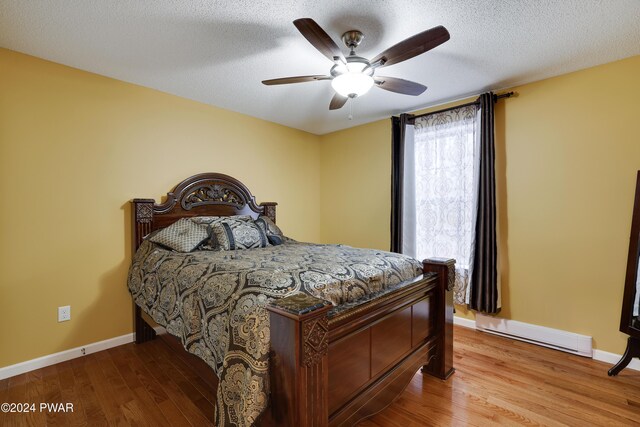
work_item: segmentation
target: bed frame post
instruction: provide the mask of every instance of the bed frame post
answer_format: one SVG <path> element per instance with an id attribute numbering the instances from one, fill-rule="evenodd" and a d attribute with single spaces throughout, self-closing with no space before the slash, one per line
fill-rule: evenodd
<path id="1" fill-rule="evenodd" d="M 135 336 L 135 343 L 140 344 L 152 340 L 156 337 L 156 333 L 154 329 L 142 318 L 142 313 L 141 309 L 138 305 L 134 303 L 135 317 L 134 316 Z"/>
<path id="2" fill-rule="evenodd" d="M 131 201 L 133 222 L 134 226 L 132 232 L 132 238 L 133 252 L 134 254 L 142 242 L 145 235 L 146 235 L 152 231 L 152 226 L 154 218 L 154 209 L 153 209 L 155 201 L 152 199 L 135 199 Z"/>
<path id="3" fill-rule="evenodd" d="M 429 360 L 427 364 L 423 366 L 422 371 L 441 379 L 448 379 L 455 371 L 453 364 L 453 315 L 454 311 L 453 300 L 453 287 L 455 279 L 455 259 L 431 258 L 423 261 L 423 273 L 436 272 L 439 277 L 439 283 L 437 297 L 437 304 L 435 324 L 439 334 L 437 341 L 437 348 L 435 357 Z"/>
<path id="4" fill-rule="evenodd" d="M 155 201 L 152 199 L 134 199 L 132 202 L 132 215 L 133 219 L 132 242 L 133 249 L 132 254 L 134 254 L 143 241 L 144 236 L 151 232 L 154 216 L 154 212 L 153 208 Z M 135 341 L 137 345 L 155 338 L 156 334 L 154 330 L 142 317 L 142 312 L 139 306 L 134 301 L 134 321 Z"/>
<path id="5" fill-rule="evenodd" d="M 329 332 L 327 312 L 332 308 L 329 302 L 300 293 L 273 302 L 266 307 L 270 313 L 270 329 L 279 333 L 271 335 L 271 360 L 270 364 L 271 378 L 271 415 L 273 425 L 295 427 L 328 427 L 329 412 L 328 399 L 328 352 Z"/>
<path id="6" fill-rule="evenodd" d="M 269 218 L 275 223 L 276 223 L 276 209 L 277 203 L 273 202 L 262 202 L 264 203 L 260 203 L 260 205 L 263 209 L 263 215 L 267 216 Z"/>

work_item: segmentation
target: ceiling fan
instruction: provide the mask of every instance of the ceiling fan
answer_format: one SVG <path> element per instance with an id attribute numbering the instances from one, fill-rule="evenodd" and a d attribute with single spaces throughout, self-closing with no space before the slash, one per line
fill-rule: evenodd
<path id="1" fill-rule="evenodd" d="M 341 38 L 344 43 L 350 50 L 349 56 L 345 57 L 340 49 L 327 33 L 312 18 L 301 18 L 292 22 L 303 36 L 319 51 L 334 63 L 330 70 L 329 75 L 316 75 L 289 77 L 266 80 L 261 82 L 266 85 L 278 85 L 314 81 L 331 80 L 333 88 L 336 92 L 330 103 L 330 110 L 338 109 L 344 106 L 348 99 L 363 95 L 374 85 L 380 88 L 396 93 L 417 96 L 421 94 L 428 88 L 421 84 L 407 80 L 391 77 L 376 76 L 377 69 L 402 62 L 426 52 L 436 47 L 450 39 L 450 34 L 444 26 L 437 26 L 417 34 L 394 45 L 370 60 L 356 55 L 355 50 L 364 38 L 364 34 L 357 30 L 351 30 L 344 33 Z"/>

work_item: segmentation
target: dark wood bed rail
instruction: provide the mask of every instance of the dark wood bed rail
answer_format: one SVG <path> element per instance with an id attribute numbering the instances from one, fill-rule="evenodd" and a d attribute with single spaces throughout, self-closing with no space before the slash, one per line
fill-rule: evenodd
<path id="1" fill-rule="evenodd" d="M 400 395 L 418 369 L 445 380 L 454 372 L 452 347 L 454 259 L 432 259 L 423 261 L 423 274 L 402 284 L 394 291 L 345 311 L 334 313 L 331 306 L 323 300 L 300 294 L 278 300 L 268 305 L 271 325 L 270 383 L 271 393 L 269 409 L 258 419 L 257 426 L 350 426 L 382 410 Z M 157 205 L 153 199 L 136 199 L 132 200 L 133 244 L 135 252 L 148 233 L 185 217 L 198 216 L 265 215 L 276 221 L 276 203 L 257 203 L 245 185 L 231 176 L 215 173 L 204 173 L 187 178 L 168 193 L 164 202 Z M 166 335 L 166 339 L 179 356 L 197 369 L 204 380 L 213 387 L 217 386 L 217 378 L 205 362 L 183 350 L 178 339 Z M 145 320 L 141 309 L 134 304 L 136 344 L 155 338 L 156 332 Z"/>

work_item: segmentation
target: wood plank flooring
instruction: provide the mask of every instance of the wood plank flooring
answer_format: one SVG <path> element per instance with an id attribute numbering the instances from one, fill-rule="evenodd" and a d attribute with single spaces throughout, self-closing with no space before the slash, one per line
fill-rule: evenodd
<path id="1" fill-rule="evenodd" d="M 418 372 L 406 390 L 396 402 L 373 417 L 361 423 L 359 427 L 476 426 L 529 425 L 558 426 L 609 426 L 640 425 L 640 371 L 624 370 L 618 377 L 610 378 L 606 373 L 609 365 L 584 358 L 463 328 L 456 327 L 454 337 L 454 364 L 457 370 L 450 380 L 442 381 Z M 0 381 L 0 402 L 34 403 L 37 410 L 24 413 L 0 413 L 0 426 L 212 426 L 215 395 L 194 373 L 187 364 L 172 357 L 166 344 L 159 339 L 142 345 L 129 344 Z M 40 402 L 73 402 L 73 412 L 61 413 L 39 410 Z"/>
<path id="2" fill-rule="evenodd" d="M 611 366 L 601 362 L 468 329 L 456 327 L 454 334 L 454 364 L 456 372 L 449 381 L 443 382 L 432 377 L 417 374 L 398 400 L 380 413 L 360 424 L 361 427 L 391 426 L 487 426 L 506 425 L 579 426 L 611 426 L 640 425 L 640 371 L 624 370 L 616 377 L 608 377 L 606 372 Z"/>

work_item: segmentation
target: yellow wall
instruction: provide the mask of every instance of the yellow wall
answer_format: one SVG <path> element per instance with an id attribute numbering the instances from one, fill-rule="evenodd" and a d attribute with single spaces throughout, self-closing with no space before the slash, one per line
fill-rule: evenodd
<path id="1" fill-rule="evenodd" d="M 128 200 L 135 197 L 160 197 L 179 181 L 195 173 L 208 171 L 227 173 L 245 182 L 259 201 L 279 201 L 278 222 L 287 234 L 300 240 L 319 241 L 320 232 L 320 196 L 319 137 L 307 133 L 2 49 L 0 49 L 0 193 L 2 197 L 0 220 L 0 367 L 132 332 L 132 304 L 125 284 L 130 255 L 130 213 Z M 72 321 L 57 324 L 57 306 L 72 306 Z"/>
<path id="2" fill-rule="evenodd" d="M 388 119 L 321 136 L 321 229 L 322 241 L 326 243 L 344 243 L 354 246 L 389 250 L 389 232 L 391 153 L 391 120 Z"/>
<path id="3" fill-rule="evenodd" d="M 125 284 L 130 255 L 129 200 L 134 197 L 160 197 L 180 180 L 200 171 L 225 172 L 245 182 L 260 201 L 278 201 L 278 222 L 293 238 L 388 249 L 390 197 L 390 123 L 388 119 L 320 137 L 188 100 L 0 49 L 0 193 L 3 197 L 0 224 L 0 367 L 128 333 L 132 330 L 131 303 Z M 497 103 L 497 165 L 502 258 L 503 310 L 500 316 L 595 336 L 595 347 L 620 354 L 624 348 L 624 335 L 617 333 L 636 170 L 640 169 L 640 145 L 634 126 L 638 113 L 640 57 L 633 58 L 514 88 L 520 96 Z M 56 323 L 57 306 L 72 305 L 72 321 Z"/>
<path id="4" fill-rule="evenodd" d="M 502 317 L 593 336 L 595 348 L 618 353 L 623 353 L 626 336 L 618 332 L 636 172 L 640 167 L 640 140 L 637 129 L 640 94 L 640 56 L 513 88 L 518 97 L 500 101 L 496 106 L 496 148 L 502 260 L 503 300 Z M 322 241 L 389 248 L 390 123 L 385 120 L 321 137 L 322 179 Z M 362 207 L 372 208 L 373 214 L 364 215 Z M 459 310 L 458 315 L 469 317 L 470 313 Z"/>

